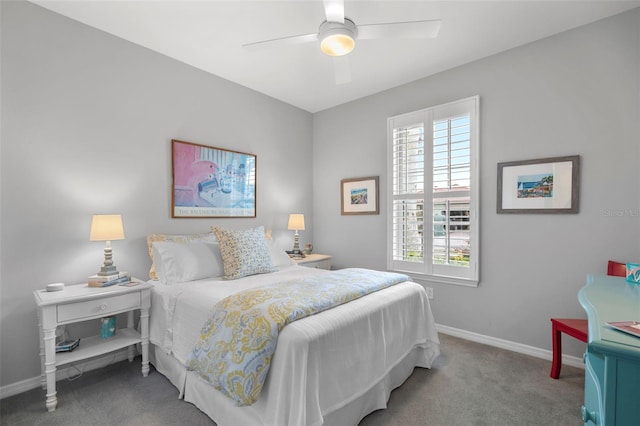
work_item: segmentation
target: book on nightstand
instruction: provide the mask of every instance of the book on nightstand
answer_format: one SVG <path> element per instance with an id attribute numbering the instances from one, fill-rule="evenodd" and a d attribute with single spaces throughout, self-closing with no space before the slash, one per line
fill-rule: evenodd
<path id="1" fill-rule="evenodd" d="M 79 346 L 80 340 L 81 339 L 76 339 L 74 340 L 66 340 L 61 342 L 56 345 L 56 352 L 70 352 L 74 350 L 75 348 Z"/>
<path id="2" fill-rule="evenodd" d="M 135 286 L 143 282 L 143 281 L 140 280 L 133 277 L 131 277 L 129 281 L 118 284 L 121 286 L 130 287 Z"/>
<path id="3" fill-rule="evenodd" d="M 120 273 L 108 276 L 93 275 L 88 278 L 88 287 L 106 287 L 118 284 L 123 284 L 127 283 L 131 281 L 131 277 L 129 273 L 125 272 L 118 272 Z"/>

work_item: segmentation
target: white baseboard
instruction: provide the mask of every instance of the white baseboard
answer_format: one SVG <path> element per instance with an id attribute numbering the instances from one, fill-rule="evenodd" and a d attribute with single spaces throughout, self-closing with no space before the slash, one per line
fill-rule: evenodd
<path id="1" fill-rule="evenodd" d="M 436 324 L 437 331 L 441 333 L 519 353 L 551 361 L 552 357 L 552 351 L 492 337 L 464 330 L 442 325 Z M 82 372 L 104 367 L 109 364 L 127 359 L 128 352 L 124 350 L 71 366 L 67 366 L 57 370 L 57 380 L 60 380 L 75 376 L 79 374 L 78 370 Z M 0 399 L 16 395 L 41 386 L 41 378 L 39 376 L 1 387 L 0 388 Z M 563 364 L 579 368 L 584 369 L 584 363 L 582 358 L 564 354 L 562 358 Z"/>
<path id="2" fill-rule="evenodd" d="M 86 361 L 71 364 L 57 369 L 56 376 L 56 381 L 67 379 L 80 375 L 84 372 L 105 367 L 110 364 L 128 359 L 128 350 L 126 349 L 114 352 Z M 0 399 L 10 397 L 42 386 L 41 376 L 37 376 L 32 378 L 4 386 L 0 387 Z M 43 405 L 44 403 L 44 393 L 43 391 Z"/>
<path id="3" fill-rule="evenodd" d="M 518 343 L 492 337 L 464 330 L 442 325 L 436 324 L 436 328 L 438 332 L 460 338 L 484 344 L 543 359 L 552 361 L 552 351 Z M 582 358 L 563 354 L 561 364 L 584 369 L 584 362 Z"/>

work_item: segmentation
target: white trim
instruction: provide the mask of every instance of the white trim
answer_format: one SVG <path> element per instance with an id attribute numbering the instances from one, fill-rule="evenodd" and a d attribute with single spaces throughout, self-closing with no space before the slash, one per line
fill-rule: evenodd
<path id="1" fill-rule="evenodd" d="M 552 360 L 552 351 L 501 339 L 447 326 L 436 324 L 436 328 L 438 332 L 471 341 L 484 344 L 550 361 Z M 41 376 L 36 377 L 0 387 L 0 400 L 9 397 L 37 388 L 41 386 Z M 113 354 L 109 354 L 75 366 L 84 372 L 105 367 L 105 360 L 113 357 Z M 562 358 L 564 366 L 565 365 L 584 369 L 584 363 L 582 358 L 564 354 Z M 57 370 L 57 380 L 65 379 L 76 375 L 76 369 L 69 366 Z M 127 359 L 127 350 L 117 352 L 115 358 L 109 364 L 122 361 Z"/>
<path id="2" fill-rule="evenodd" d="M 479 169 L 480 147 L 480 96 L 476 95 L 471 97 L 387 118 L 387 183 L 389 190 L 387 194 L 387 204 L 389 211 L 387 222 L 387 270 L 406 272 L 419 279 L 428 280 L 477 288 L 479 281 L 480 231 L 479 203 L 480 189 L 480 173 Z M 394 260 L 394 251 L 397 242 L 394 238 L 394 200 L 423 200 L 423 229 L 431 228 L 431 221 L 433 217 L 433 202 L 436 197 L 432 182 L 434 170 L 433 153 L 433 123 L 437 120 L 453 117 L 460 114 L 469 115 L 470 121 L 470 184 L 469 197 L 470 225 L 469 238 L 471 249 L 468 267 L 434 264 L 432 259 L 433 247 L 433 238 L 424 235 L 421 260 L 410 261 L 404 260 Z M 424 164 L 423 177 L 423 193 L 394 194 L 394 149 L 395 145 L 394 129 L 414 126 L 423 127 L 424 147 L 422 155 Z M 452 198 L 452 194 L 441 193 L 446 197 Z M 456 196 L 461 193 L 455 190 Z"/>
<path id="3" fill-rule="evenodd" d="M 84 362 L 71 364 L 57 369 L 56 376 L 56 381 L 70 378 L 79 375 L 78 371 L 85 372 L 105 367 L 108 365 L 128 359 L 128 349 L 126 348 L 119 351 L 110 353 L 100 357 Z M 0 387 L 0 399 L 6 398 L 20 394 L 42 386 L 41 376 L 35 377 Z M 45 398 L 43 393 L 42 403 L 44 409 Z"/>
<path id="4" fill-rule="evenodd" d="M 40 376 L 32 378 L 0 387 L 0 399 L 3 399 L 23 393 L 36 388 L 41 385 L 41 380 Z M 44 397 L 43 399 L 43 406 L 44 404 Z"/>
<path id="5" fill-rule="evenodd" d="M 552 351 L 497 338 L 447 326 L 436 324 L 436 328 L 438 332 L 460 338 L 496 347 L 550 361 L 552 360 Z M 584 362 L 582 358 L 564 354 L 562 358 L 563 365 L 584 369 Z"/>
<path id="6" fill-rule="evenodd" d="M 434 275 L 430 275 L 417 273 L 405 272 L 415 281 L 421 283 L 421 284 L 426 283 L 438 283 L 451 284 L 469 287 L 478 287 L 479 281 L 470 279 L 450 277 Z"/>

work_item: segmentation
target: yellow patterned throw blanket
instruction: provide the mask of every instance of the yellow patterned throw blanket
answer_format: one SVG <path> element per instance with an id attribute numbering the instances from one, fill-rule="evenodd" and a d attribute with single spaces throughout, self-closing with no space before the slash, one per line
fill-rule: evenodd
<path id="1" fill-rule="evenodd" d="M 247 406 L 256 402 L 264 384 L 277 343 L 279 331 L 288 323 L 356 299 L 371 293 L 410 279 L 406 275 L 355 268 L 350 268 L 239 292 L 220 301 L 214 307 L 187 362 L 188 369 L 196 371 L 215 388 L 231 399 L 236 406 Z"/>

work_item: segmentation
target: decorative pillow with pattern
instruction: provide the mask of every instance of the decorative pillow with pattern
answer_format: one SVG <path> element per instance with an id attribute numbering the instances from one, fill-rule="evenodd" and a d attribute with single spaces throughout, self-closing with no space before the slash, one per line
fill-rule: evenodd
<path id="1" fill-rule="evenodd" d="M 153 280 L 158 280 L 158 276 L 156 272 L 153 245 L 154 242 L 174 242 L 178 243 L 201 242 L 207 242 L 211 243 L 216 242 L 215 235 L 211 232 L 207 233 L 199 234 L 178 234 L 174 235 L 164 234 L 152 234 L 147 237 L 148 250 L 151 261 L 151 267 L 149 273 L 149 278 Z"/>
<path id="2" fill-rule="evenodd" d="M 224 276 L 225 279 L 236 279 L 251 275 L 274 272 L 276 270 L 273 265 L 270 251 L 267 245 L 265 237 L 265 231 L 263 225 L 255 228 L 239 230 L 232 230 L 216 227 L 212 227 L 214 233 L 218 242 L 223 262 Z"/>

